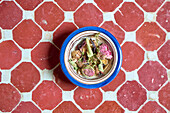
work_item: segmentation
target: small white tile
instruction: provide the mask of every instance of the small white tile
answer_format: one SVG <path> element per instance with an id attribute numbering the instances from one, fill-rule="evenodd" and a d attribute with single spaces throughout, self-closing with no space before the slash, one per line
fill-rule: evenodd
<path id="1" fill-rule="evenodd" d="M 104 11 L 103 16 L 104 21 L 109 21 L 113 20 L 114 16 L 113 18 L 113 13 L 111 12 L 105 12 Z"/>
<path id="2" fill-rule="evenodd" d="M 2 73 L 1 78 L 1 82 L 4 83 L 10 83 L 11 78 L 11 74 L 10 70 L 1 70 Z"/>
<path id="3" fill-rule="evenodd" d="M 3 36 L 2 39 L 5 40 L 13 40 L 13 37 L 12 30 L 3 30 L 2 35 Z"/>
<path id="4" fill-rule="evenodd" d="M 52 110 L 42 110 L 42 113 L 52 113 Z"/>
<path id="5" fill-rule="evenodd" d="M 125 112 L 126 113 L 139 113 L 136 111 L 129 111 L 126 107 Z"/>
<path id="6" fill-rule="evenodd" d="M 158 59 L 157 54 L 157 52 L 155 51 L 147 51 L 146 55 L 147 53 L 147 59 L 150 60 L 154 60 Z"/>
<path id="7" fill-rule="evenodd" d="M 42 41 L 46 41 L 51 42 L 53 37 L 53 33 L 48 31 L 43 31 Z"/>
<path id="8" fill-rule="evenodd" d="M 74 12 L 69 11 L 65 11 L 64 16 L 65 16 L 65 20 L 63 21 L 69 22 L 73 22 L 74 18 L 73 20 L 73 14 Z"/>
<path id="9" fill-rule="evenodd" d="M 84 0 L 85 3 L 94 3 L 94 0 Z"/>
<path id="10" fill-rule="evenodd" d="M 93 110 L 83 110 L 83 112 L 81 113 L 95 113 L 95 111 Z"/>
<path id="11" fill-rule="evenodd" d="M 168 80 L 170 83 L 170 70 L 167 70 Z"/>
<path id="12" fill-rule="evenodd" d="M 149 12 L 145 12 L 144 15 L 144 21 L 147 22 L 155 22 L 156 20 L 156 14 L 154 13 Z"/>
<path id="13" fill-rule="evenodd" d="M 126 80 L 132 81 L 133 80 L 139 81 L 138 75 L 136 70 L 130 72 L 126 72 Z"/>
<path id="14" fill-rule="evenodd" d="M 32 99 L 32 93 L 30 92 L 24 92 L 23 94 L 22 92 L 21 100 L 24 101 L 31 101 Z"/>
<path id="15" fill-rule="evenodd" d="M 42 78 L 42 80 L 54 80 L 55 79 L 53 73 L 53 72 L 54 71 L 45 69 L 41 72 Z"/>
<path id="16" fill-rule="evenodd" d="M 150 100 L 154 100 L 155 102 L 158 98 L 158 92 L 156 91 L 148 91 L 148 97 L 149 95 L 148 99 Z"/>
<path id="17" fill-rule="evenodd" d="M 168 32 L 167 35 L 167 40 L 170 40 L 170 32 Z"/>
<path id="18" fill-rule="evenodd" d="M 62 96 L 63 100 L 64 101 L 72 101 L 73 99 L 73 91 L 63 91 L 62 94 L 63 98 Z"/>
<path id="19" fill-rule="evenodd" d="M 116 101 L 117 99 L 117 97 L 116 92 L 106 91 L 108 92 L 104 92 L 103 95 L 103 99 L 107 101 L 111 100 L 112 102 L 113 100 Z"/>
<path id="20" fill-rule="evenodd" d="M 124 2 L 135 2 L 135 0 L 124 0 Z"/>
<path id="21" fill-rule="evenodd" d="M 30 19 L 34 20 L 34 11 L 23 11 L 23 19 Z"/>
<path id="22" fill-rule="evenodd" d="M 136 32 L 125 32 L 125 40 L 128 41 L 134 41 L 135 43 L 136 39 Z"/>
<path id="23" fill-rule="evenodd" d="M 23 49 L 22 52 L 22 60 L 25 61 L 31 61 L 31 49 Z"/>

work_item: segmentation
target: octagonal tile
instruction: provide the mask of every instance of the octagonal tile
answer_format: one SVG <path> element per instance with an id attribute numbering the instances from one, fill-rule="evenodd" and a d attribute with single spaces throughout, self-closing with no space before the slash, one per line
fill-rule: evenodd
<path id="1" fill-rule="evenodd" d="M 72 82 L 70 82 L 63 72 L 60 65 L 54 70 L 54 74 L 56 82 L 62 89 L 66 91 L 70 91 L 76 88 L 76 84 L 75 86 Z"/>
<path id="2" fill-rule="evenodd" d="M 143 49 L 138 46 L 138 45 L 133 42 L 127 42 L 123 44 L 122 48 L 123 58 L 122 67 L 127 71 L 132 71 L 138 68 L 142 63 L 144 59 L 144 53 Z"/>
<path id="3" fill-rule="evenodd" d="M 159 92 L 159 96 L 158 94 L 159 98 L 159 102 L 165 107 L 169 110 L 170 110 L 170 82 L 168 82 Z"/>
<path id="4" fill-rule="evenodd" d="M 11 112 L 14 113 L 41 113 L 40 109 L 39 109 L 31 102 L 21 102 L 14 111 Z"/>
<path id="5" fill-rule="evenodd" d="M 149 90 L 151 91 L 155 91 L 159 89 L 167 80 L 168 78 L 167 79 L 167 74 L 166 69 L 165 69 L 156 61 L 149 61 L 145 63 L 138 72 L 140 82 Z"/>
<path id="6" fill-rule="evenodd" d="M 51 69 L 55 67 L 59 62 L 59 51 L 54 45 L 49 42 L 42 42 L 32 50 L 31 55 L 32 60 L 39 68 L 43 70 L 44 69 Z"/>
<path id="7" fill-rule="evenodd" d="M 115 10 L 123 1 L 124 0 L 94 0 L 97 4 L 100 9 L 101 9 L 105 12 L 111 12 Z"/>
<path id="8" fill-rule="evenodd" d="M 74 95 L 74 99 L 77 104 L 83 109 L 85 110 L 92 109 L 93 109 L 102 102 L 102 94 L 100 90 L 98 89 L 86 89 L 79 87 L 75 90 Z"/>
<path id="9" fill-rule="evenodd" d="M 24 62 L 22 63 L 14 69 L 11 73 L 11 80 L 12 84 L 22 92 L 27 92 L 31 91 L 38 82 L 39 82 L 40 78 L 40 74 L 39 72 L 31 63 L 27 62 Z"/>
<path id="10" fill-rule="evenodd" d="M 52 81 L 44 81 L 33 91 L 32 96 L 32 100 L 43 110 L 47 109 L 50 110 L 51 110 L 56 106 L 62 101 L 62 92 L 60 88 Z"/>
<path id="11" fill-rule="evenodd" d="M 121 104 L 126 108 L 132 111 L 136 111 L 146 100 L 147 98 L 146 94 L 146 90 L 142 88 L 142 86 L 136 81 L 127 81 L 119 90 L 117 94 L 117 98 L 120 103 Z"/>
<path id="12" fill-rule="evenodd" d="M 112 81 L 107 85 L 101 88 L 105 91 L 115 91 L 118 86 L 119 88 L 119 84 L 120 86 L 125 80 L 125 74 L 121 69 L 117 76 L 112 80 L 114 81 Z"/>
<path id="13" fill-rule="evenodd" d="M 17 3 L 25 10 L 32 10 L 36 8 L 43 0 L 23 0 L 25 1 L 21 0 L 16 0 Z"/>
<path id="14" fill-rule="evenodd" d="M 65 22 L 54 32 L 53 37 L 53 41 L 56 46 L 60 48 L 61 48 L 62 45 L 64 41 L 71 33 L 77 29 L 77 27 L 71 22 Z"/>
<path id="15" fill-rule="evenodd" d="M 150 22 L 145 22 L 147 23 L 144 23 L 140 29 L 136 32 L 136 38 L 137 42 L 143 46 L 146 50 L 151 51 L 158 49 L 164 42 L 165 40 L 166 34 L 156 23 L 152 22 L 148 23 Z"/>
<path id="16" fill-rule="evenodd" d="M 103 15 L 101 11 L 95 6 L 91 3 L 87 3 L 89 4 L 85 4 L 78 9 L 74 14 L 74 20 L 76 24 L 80 27 L 91 26 L 98 26 L 102 23 L 103 19 Z"/>
<path id="17" fill-rule="evenodd" d="M 64 13 L 57 5 L 52 2 L 46 2 L 42 4 L 35 12 L 35 21 L 46 31 L 53 31 L 64 19 Z"/>
<path id="18" fill-rule="evenodd" d="M 53 113 L 83 113 L 70 101 L 64 101 L 64 102 L 60 104 L 57 108 L 54 109 Z"/>
<path id="19" fill-rule="evenodd" d="M 164 6 L 161 7 L 157 14 L 157 18 L 156 19 L 163 28 L 165 28 L 169 33 L 170 31 L 170 2 L 166 2 L 164 5 Z"/>
<path id="20" fill-rule="evenodd" d="M 31 20 L 25 20 L 21 22 L 13 31 L 13 38 L 21 47 L 25 49 L 26 48 L 31 48 L 33 47 L 41 40 L 42 36 L 42 32 L 38 26 Z"/>
<path id="21" fill-rule="evenodd" d="M 4 84 L 0 84 L 0 98 L 1 96 L 0 101 L 0 111 L 5 112 L 9 112 L 19 103 L 21 96 L 17 90 L 11 85 L 10 84 L 6 84 L 2 83 Z"/>
<path id="22" fill-rule="evenodd" d="M 115 101 L 105 101 L 103 104 L 96 109 L 95 113 L 124 113 L 123 107 L 122 109 Z"/>
<path id="23" fill-rule="evenodd" d="M 0 43 L 0 68 L 3 69 L 8 69 L 12 68 L 15 64 L 21 60 L 21 50 L 15 45 L 13 41 L 9 40 L 10 41 L 4 41 Z"/>
<path id="24" fill-rule="evenodd" d="M 0 17 L 0 21 L 1 19 L 0 23 L 0 27 L 2 27 L 4 29 L 12 29 L 20 20 L 21 22 L 22 16 L 22 12 L 20 8 L 12 1 L 2 1 L 4 2 L 0 3 L 0 12 L 1 10 Z"/>
<path id="25" fill-rule="evenodd" d="M 111 33 L 112 33 L 113 37 L 114 35 L 115 37 L 121 45 L 121 43 L 122 43 L 125 37 L 125 34 L 123 30 L 121 29 L 120 28 L 117 24 L 116 26 L 112 21 L 106 21 L 106 23 L 105 21 L 101 27 L 107 30 Z"/>
<path id="26" fill-rule="evenodd" d="M 119 10 L 114 14 L 116 22 L 126 31 L 132 31 L 136 30 L 139 25 L 141 25 L 141 24 L 144 20 L 144 14 L 134 3 L 130 2 L 125 2 Z"/>
<path id="27" fill-rule="evenodd" d="M 168 41 L 159 49 L 158 53 L 158 57 L 159 59 L 163 64 L 166 68 L 170 69 L 170 48 L 169 50 L 170 46 L 170 40 Z"/>

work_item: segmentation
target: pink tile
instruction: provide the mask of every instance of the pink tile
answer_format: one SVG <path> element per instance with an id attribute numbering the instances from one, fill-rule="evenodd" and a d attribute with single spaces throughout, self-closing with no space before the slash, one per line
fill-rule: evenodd
<path id="1" fill-rule="evenodd" d="M 159 96 L 158 94 L 159 98 L 159 102 L 165 107 L 169 110 L 170 110 L 170 82 L 167 83 L 169 84 L 166 84 L 159 92 Z"/>
<path id="2" fill-rule="evenodd" d="M 101 27 L 107 30 L 111 33 L 112 33 L 113 37 L 114 35 L 115 37 L 121 45 L 121 43 L 122 43 L 125 37 L 125 34 L 123 30 L 121 29 L 120 28 L 117 24 L 116 26 L 112 21 L 106 21 L 106 23 L 105 21 Z"/>
<path id="3" fill-rule="evenodd" d="M 3 69 L 9 69 L 11 68 L 17 63 L 21 60 L 21 50 L 15 45 L 13 41 L 9 40 L 10 41 L 4 41 L 1 43 L 0 44 L 0 54 L 1 52 L 0 57 L 0 68 Z"/>
<path id="4" fill-rule="evenodd" d="M 103 15 L 102 13 L 97 7 L 90 3 L 86 4 L 85 4 L 78 9 L 74 14 L 74 20 L 76 24 L 80 27 L 91 26 L 98 26 L 102 23 L 103 19 Z"/>
<path id="5" fill-rule="evenodd" d="M 0 27 L 2 27 L 4 29 L 12 29 L 17 23 L 21 21 L 22 17 L 22 12 L 20 8 L 12 1 L 3 1 L 0 5 L 0 12 L 1 10 L 0 17 L 0 21 L 1 19 L 0 23 Z"/>
<path id="6" fill-rule="evenodd" d="M 159 11 L 158 11 L 156 20 L 160 23 L 159 24 L 169 32 L 170 32 L 170 11 L 169 13 L 170 7 L 170 2 L 166 2 L 161 8 Z"/>
<path id="7" fill-rule="evenodd" d="M 122 67 L 127 71 L 132 71 L 138 68 L 142 63 L 144 59 L 144 53 L 143 49 L 139 47 L 136 43 L 132 42 L 127 42 L 123 44 L 122 48 L 123 58 Z"/>
<path id="8" fill-rule="evenodd" d="M 166 34 L 156 23 L 152 22 L 147 22 L 145 23 L 144 23 L 140 29 L 136 32 L 136 38 L 137 42 L 143 46 L 146 50 L 151 51 L 158 49 L 164 42 L 165 40 Z"/>
<path id="9" fill-rule="evenodd" d="M 115 10 L 123 1 L 124 0 L 113 0 L 115 1 L 111 0 L 93 0 L 96 2 L 100 9 L 101 9 L 105 12 L 111 12 Z"/>
<path id="10" fill-rule="evenodd" d="M 106 101 L 94 111 L 96 112 L 94 113 L 124 113 L 124 109 L 119 106 L 115 101 Z"/>
<path id="11" fill-rule="evenodd" d="M 144 20 L 144 14 L 134 3 L 130 2 L 125 2 L 119 10 L 114 14 L 116 22 L 126 31 L 132 31 L 136 30 L 136 29 Z"/>
<path id="12" fill-rule="evenodd" d="M 31 48 L 33 47 L 41 40 L 42 36 L 42 32 L 38 26 L 31 20 L 25 20 L 21 22 L 13 31 L 13 38 L 21 47 L 25 49 L 27 48 Z"/>
<path id="13" fill-rule="evenodd" d="M 168 41 L 159 49 L 158 53 L 158 57 L 159 59 L 163 64 L 166 68 L 170 69 L 170 56 L 169 58 L 170 48 L 169 50 L 170 46 L 170 40 Z"/>
<path id="14" fill-rule="evenodd" d="M 54 71 L 55 80 L 56 82 L 62 89 L 66 91 L 70 91 L 76 88 L 76 84 L 75 86 L 72 82 L 70 82 L 66 76 L 64 74 L 62 70 L 60 64 Z"/>
<path id="15" fill-rule="evenodd" d="M 11 80 L 12 84 L 22 92 L 27 92 L 31 91 L 38 82 L 39 82 L 40 78 L 40 74 L 38 70 L 29 62 L 24 62 L 22 63 L 14 69 L 11 73 Z"/>
<path id="16" fill-rule="evenodd" d="M 46 2 L 42 4 L 35 12 L 35 21 L 46 31 L 53 31 L 64 19 L 64 13 L 57 5 L 52 2 Z"/>
<path id="17" fill-rule="evenodd" d="M 75 90 L 74 95 L 74 99 L 77 104 L 83 109 L 85 110 L 92 109 L 93 109 L 102 102 L 102 94 L 100 90 L 98 89 L 86 89 L 79 87 Z"/>
<path id="18" fill-rule="evenodd" d="M 107 85 L 101 88 L 105 91 L 115 91 L 117 88 L 118 87 L 125 81 L 125 74 L 121 69 L 117 76 L 112 80 L 114 81 L 112 81 Z"/>
<path id="19" fill-rule="evenodd" d="M 25 1 L 21 0 L 16 0 L 17 3 L 25 10 L 32 10 L 36 8 L 43 0 L 23 0 Z"/>
<path id="20" fill-rule="evenodd" d="M 49 42 L 42 42 L 32 50 L 31 55 L 32 60 L 39 68 L 43 70 L 44 69 L 51 69 L 55 67 L 59 62 L 59 51 L 54 45 Z"/>
<path id="21" fill-rule="evenodd" d="M 161 106 L 160 107 L 156 101 L 150 101 L 148 102 L 143 106 L 139 112 L 140 113 L 166 113 L 166 112 Z"/>
<path id="22" fill-rule="evenodd" d="M 62 92 L 60 88 L 52 81 L 44 81 L 33 91 L 32 96 L 32 100 L 43 110 L 47 109 L 50 110 L 51 110 L 56 106 L 62 101 Z"/>
<path id="23" fill-rule="evenodd" d="M 155 12 L 162 4 L 165 0 L 135 0 L 145 11 L 150 12 Z"/>
<path id="24" fill-rule="evenodd" d="M 41 113 L 40 109 L 39 109 L 31 102 L 21 102 L 14 111 L 11 112 L 14 113 Z"/>
<path id="25" fill-rule="evenodd" d="M 54 0 L 56 1 L 58 5 L 60 5 L 61 8 L 66 11 L 75 11 L 79 5 L 84 1 L 82 0 Z"/>
<path id="26" fill-rule="evenodd" d="M 117 98 L 120 103 L 123 106 L 128 109 L 132 111 L 136 111 L 146 100 L 147 98 L 146 94 L 146 90 L 142 88 L 142 87 L 138 82 L 134 81 L 127 81 L 119 90 L 117 93 Z"/>
<path id="27" fill-rule="evenodd" d="M 54 109 L 53 113 L 83 113 L 72 103 L 74 102 L 68 101 L 64 101 L 64 102 L 60 104 L 57 108 Z"/>
<path id="28" fill-rule="evenodd" d="M 0 111 L 5 112 L 10 112 L 19 102 L 21 98 L 21 96 L 17 90 L 11 85 L 10 84 L 6 84 L 2 83 L 1 85 L 0 83 L 0 98 L 1 96 L 0 101 Z"/>
<path id="29" fill-rule="evenodd" d="M 64 41 L 71 33 L 77 29 L 77 27 L 71 22 L 65 22 L 54 32 L 53 37 L 53 41 L 56 46 L 60 48 L 61 48 L 62 45 Z"/>
<path id="30" fill-rule="evenodd" d="M 145 63 L 138 72 L 140 82 L 149 90 L 151 91 L 155 91 L 159 89 L 167 80 L 168 79 L 167 77 L 167 73 L 166 69 L 165 69 L 156 61 L 149 61 Z"/>

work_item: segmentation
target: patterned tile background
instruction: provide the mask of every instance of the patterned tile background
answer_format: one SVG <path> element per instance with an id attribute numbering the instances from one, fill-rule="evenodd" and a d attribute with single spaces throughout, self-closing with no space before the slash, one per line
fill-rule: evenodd
<path id="1" fill-rule="evenodd" d="M 0 0 L 0 112 L 25 113 L 95 113 L 139 113 L 168 113 L 170 109 L 170 52 L 170 0 Z M 106 29 L 112 33 L 117 39 L 121 45 L 123 54 L 123 62 L 121 70 L 115 79 L 108 85 L 98 89 L 84 89 L 74 85 L 64 76 L 59 63 L 59 55 L 61 46 L 65 38 L 73 31 L 84 26 L 98 26 Z"/>

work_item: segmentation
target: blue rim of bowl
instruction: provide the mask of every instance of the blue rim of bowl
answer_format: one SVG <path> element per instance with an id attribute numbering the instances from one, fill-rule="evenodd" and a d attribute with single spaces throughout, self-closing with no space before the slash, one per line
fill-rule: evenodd
<path id="1" fill-rule="evenodd" d="M 61 48 L 60 53 L 60 62 L 62 70 L 68 79 L 74 84 L 81 87 L 90 89 L 97 88 L 107 85 L 109 83 L 116 77 L 120 70 L 122 62 L 122 53 L 120 45 L 114 36 L 109 32 L 102 28 L 93 26 L 87 26 L 89 27 L 84 27 L 76 30 L 69 35 L 65 40 Z M 104 81 L 100 83 L 96 84 L 89 84 L 91 85 L 81 83 L 73 78 L 68 72 L 65 65 L 64 60 L 64 55 L 66 47 L 70 40 L 76 35 L 82 32 L 84 32 L 85 31 L 97 31 L 103 33 L 109 37 L 113 42 L 114 43 L 117 50 L 118 60 L 116 67 L 114 71 L 110 77 Z"/>

